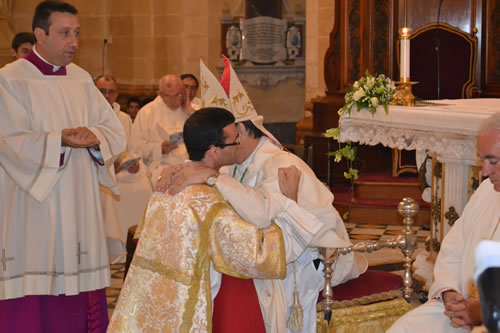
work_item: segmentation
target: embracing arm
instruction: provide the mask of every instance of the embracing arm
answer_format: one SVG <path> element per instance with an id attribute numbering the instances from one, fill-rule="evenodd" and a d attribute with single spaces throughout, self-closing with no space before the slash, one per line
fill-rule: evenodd
<path id="1" fill-rule="evenodd" d="M 241 219 L 228 204 L 222 204 L 210 228 L 209 235 L 209 246 L 208 250 L 212 259 L 214 267 L 219 272 L 241 278 L 276 279 L 280 279 L 284 278 L 286 271 L 285 245 L 282 231 L 278 226 L 274 224 L 268 228 L 260 229 Z"/>

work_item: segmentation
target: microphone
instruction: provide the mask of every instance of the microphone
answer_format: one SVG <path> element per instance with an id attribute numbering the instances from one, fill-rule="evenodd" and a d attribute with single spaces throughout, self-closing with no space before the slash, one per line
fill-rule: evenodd
<path id="1" fill-rule="evenodd" d="M 476 248 L 475 257 L 476 261 L 474 277 L 479 293 L 481 308 L 481 314 L 483 325 L 487 328 L 489 333 L 500 333 L 500 242 L 496 242 L 487 240 L 482 240 Z"/>

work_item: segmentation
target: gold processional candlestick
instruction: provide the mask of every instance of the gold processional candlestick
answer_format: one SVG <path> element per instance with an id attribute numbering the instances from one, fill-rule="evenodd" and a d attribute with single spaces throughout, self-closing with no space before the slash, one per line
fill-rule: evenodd
<path id="1" fill-rule="evenodd" d="M 395 105 L 412 106 L 414 105 L 414 97 L 411 86 L 419 82 L 412 82 L 410 79 L 410 42 L 409 38 L 410 34 L 410 28 L 404 26 L 400 31 L 400 81 L 396 82 L 397 88 L 392 100 L 391 104 Z"/>

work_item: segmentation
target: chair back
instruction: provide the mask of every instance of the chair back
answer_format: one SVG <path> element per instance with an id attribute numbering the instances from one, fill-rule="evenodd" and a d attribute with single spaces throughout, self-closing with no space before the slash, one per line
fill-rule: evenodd
<path id="1" fill-rule="evenodd" d="M 424 99 L 456 99 L 472 97 L 472 90 L 474 86 L 474 71 L 477 55 L 477 38 L 459 29 L 444 23 L 433 23 L 418 29 L 410 35 L 411 44 L 410 53 L 410 80 L 420 82 L 412 87 L 415 96 Z"/>

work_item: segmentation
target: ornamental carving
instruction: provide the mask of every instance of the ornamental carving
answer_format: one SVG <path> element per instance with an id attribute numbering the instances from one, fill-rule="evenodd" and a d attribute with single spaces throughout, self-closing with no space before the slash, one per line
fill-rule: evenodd
<path id="1" fill-rule="evenodd" d="M 459 217 L 458 213 L 457 213 L 455 208 L 452 206 L 450 206 L 448 210 L 444 215 L 447 220 L 448 220 L 448 224 L 450 227 L 453 226 L 456 221 Z"/>

